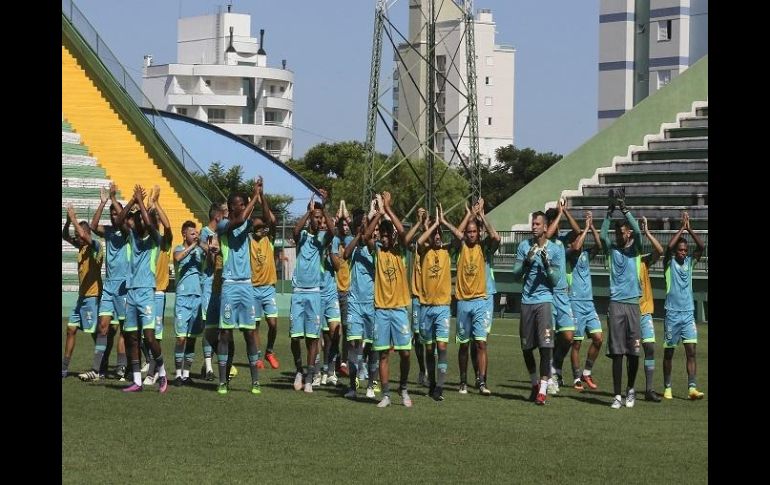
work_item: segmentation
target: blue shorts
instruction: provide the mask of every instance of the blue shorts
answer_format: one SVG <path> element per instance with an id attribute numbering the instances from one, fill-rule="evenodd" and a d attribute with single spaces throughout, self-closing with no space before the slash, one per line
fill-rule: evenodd
<path id="1" fill-rule="evenodd" d="M 457 304 L 456 337 L 456 343 L 464 344 L 471 340 L 486 341 L 491 323 L 491 316 L 488 312 L 488 304 L 485 297 L 469 300 L 459 300 Z"/>
<path id="2" fill-rule="evenodd" d="M 585 336 L 602 332 L 601 322 L 595 309 L 593 301 L 576 301 L 572 300 L 571 305 L 572 310 L 576 323 L 576 328 L 574 333 L 573 340 L 580 341 L 584 340 Z"/>
<path id="3" fill-rule="evenodd" d="M 697 330 L 693 311 L 682 311 L 666 310 L 664 325 L 664 333 L 665 337 L 664 348 L 673 348 L 677 346 L 680 341 L 685 344 L 697 344 Z"/>
<path id="4" fill-rule="evenodd" d="M 332 294 L 321 296 L 321 304 L 323 316 L 323 320 L 322 331 L 330 331 L 330 325 L 335 326 L 340 324 L 341 320 L 340 306 L 337 292 L 336 291 Z"/>
<path id="5" fill-rule="evenodd" d="M 197 337 L 201 335 L 203 331 L 203 322 L 201 312 L 201 295 L 177 295 L 174 308 L 175 318 L 175 337 Z"/>
<path id="6" fill-rule="evenodd" d="M 396 350 L 411 350 L 412 334 L 408 314 L 406 307 L 401 308 L 375 309 L 374 340 L 373 347 L 375 351 L 387 351 L 392 347 Z"/>
<path id="7" fill-rule="evenodd" d="M 418 297 L 412 297 L 411 316 L 411 328 L 413 333 L 419 334 L 421 330 L 422 314 L 420 301 Z"/>
<path id="8" fill-rule="evenodd" d="M 318 338 L 320 334 L 321 302 L 320 292 L 314 292 L 300 293 L 294 292 L 291 297 L 290 320 L 290 338 Z"/>
<path id="9" fill-rule="evenodd" d="M 102 295 L 99 304 L 99 316 L 107 315 L 112 317 L 111 324 L 118 324 L 120 320 L 124 320 L 126 315 L 126 309 L 127 289 L 125 280 L 109 280 L 104 283 Z"/>
<path id="10" fill-rule="evenodd" d="M 225 282 L 222 284 L 219 329 L 236 329 L 247 330 L 256 329 L 256 308 L 254 302 L 252 287 L 249 280 L 244 282 Z"/>
<path id="11" fill-rule="evenodd" d="M 162 340 L 163 336 L 164 322 L 164 317 L 166 300 L 166 296 L 165 292 L 160 291 L 156 291 L 154 295 L 155 313 L 155 338 L 158 340 Z"/>
<path id="12" fill-rule="evenodd" d="M 373 342 L 375 321 L 375 311 L 373 302 L 361 303 L 348 300 L 347 331 L 347 340 L 362 340 L 369 343 Z"/>
<path id="13" fill-rule="evenodd" d="M 80 296 L 77 300 L 76 305 L 69 317 L 68 326 L 77 327 L 87 333 L 94 333 L 96 329 L 97 319 L 97 313 L 98 297 L 94 296 L 90 297 L 84 297 Z"/>
<path id="14" fill-rule="evenodd" d="M 265 285 L 261 286 L 253 286 L 254 300 L 257 310 L 257 320 L 258 322 L 263 315 L 266 318 L 277 318 L 278 314 L 276 299 L 276 293 L 274 285 Z"/>
<path id="15" fill-rule="evenodd" d="M 424 344 L 431 344 L 435 342 L 443 342 L 447 343 L 449 340 L 449 323 L 451 314 L 449 305 L 430 306 L 432 305 L 421 305 L 420 326 L 420 342 Z"/>
<path id="16" fill-rule="evenodd" d="M 554 303 L 552 307 L 554 326 L 556 333 L 566 331 L 574 331 L 576 328 L 576 320 L 573 314 L 569 296 L 566 292 L 554 291 L 553 295 Z"/>
<path id="17" fill-rule="evenodd" d="M 494 316 L 494 294 L 489 294 L 485 299 L 486 304 L 487 308 L 486 307 L 489 317 L 489 321 L 488 325 L 487 334 L 491 332 Z"/>
<path id="18" fill-rule="evenodd" d="M 641 334 L 643 343 L 655 343 L 655 336 L 652 315 L 650 314 L 642 314 L 640 320 Z"/>
<path id="19" fill-rule="evenodd" d="M 153 288 L 130 288 L 127 293 L 126 316 L 124 327 L 124 331 L 129 332 L 135 331 L 150 330 L 155 331 L 155 297 Z"/>

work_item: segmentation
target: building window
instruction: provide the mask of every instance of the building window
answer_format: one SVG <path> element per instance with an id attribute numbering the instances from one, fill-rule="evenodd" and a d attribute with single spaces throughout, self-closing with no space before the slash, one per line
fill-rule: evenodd
<path id="1" fill-rule="evenodd" d="M 176 109 L 176 113 L 182 115 L 187 115 L 187 108 L 177 107 Z"/>
<path id="2" fill-rule="evenodd" d="M 485 98 L 485 106 L 492 106 L 493 102 L 493 101 L 492 97 L 488 96 L 486 97 Z"/>
<path id="3" fill-rule="evenodd" d="M 204 80 L 205 85 L 210 88 L 211 86 L 211 80 L 209 79 L 205 79 L 207 80 Z"/>
<path id="4" fill-rule="evenodd" d="M 269 87 L 269 91 L 272 96 L 275 92 L 275 85 L 270 85 Z"/>
<path id="5" fill-rule="evenodd" d="M 267 139 L 266 141 L 265 139 L 265 149 L 269 151 L 280 151 L 281 149 L 281 142 L 278 140 Z"/>
<path id="6" fill-rule="evenodd" d="M 486 65 L 489 66 L 493 66 L 494 64 L 494 60 L 493 56 L 486 56 Z"/>
<path id="7" fill-rule="evenodd" d="M 210 108 L 207 110 L 208 116 L 208 121 L 211 123 L 223 123 L 225 119 L 225 109 L 215 108 Z"/>
<path id="8" fill-rule="evenodd" d="M 285 88 L 286 89 L 284 86 L 280 86 L 280 88 L 279 89 L 281 93 L 285 92 Z"/>
<path id="9" fill-rule="evenodd" d="M 276 112 L 270 111 L 265 111 L 265 122 L 273 122 L 277 121 L 276 116 Z"/>
<path id="10" fill-rule="evenodd" d="M 657 73 L 657 88 L 659 89 L 671 82 L 671 70 L 658 70 Z"/>
<path id="11" fill-rule="evenodd" d="M 658 21 L 658 41 L 670 41 L 672 37 L 672 20 L 666 20 Z"/>
<path id="12" fill-rule="evenodd" d="M 487 122 L 487 123 L 490 127 L 492 124 L 492 117 L 488 117 Z"/>
<path id="13" fill-rule="evenodd" d="M 490 76 L 486 76 L 485 79 L 485 85 L 489 86 L 493 84 L 492 81 L 492 77 Z"/>

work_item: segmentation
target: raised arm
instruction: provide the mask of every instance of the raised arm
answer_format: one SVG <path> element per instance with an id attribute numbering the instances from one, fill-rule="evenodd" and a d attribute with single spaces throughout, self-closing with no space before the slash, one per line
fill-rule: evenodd
<path id="1" fill-rule="evenodd" d="M 432 225 L 427 228 L 420 236 L 417 241 L 417 246 L 418 248 L 429 245 L 429 240 L 434 231 L 439 227 L 440 221 L 438 206 L 436 209 L 437 214 L 435 220 Z"/>
<path id="2" fill-rule="evenodd" d="M 307 222 L 307 221 L 311 214 L 313 209 L 313 198 L 312 194 L 309 202 L 306 213 L 298 220 L 293 229 L 293 237 L 295 241 L 299 241 L 301 233 Z"/>
<path id="3" fill-rule="evenodd" d="M 364 236 L 364 242 L 373 253 L 376 247 L 375 242 L 373 239 L 373 234 L 375 229 L 378 225 L 381 219 L 384 214 L 384 209 L 380 208 L 376 213 L 372 219 L 367 226 Z"/>
<path id="4" fill-rule="evenodd" d="M 160 235 L 157 230 L 151 222 L 148 212 L 143 200 L 145 193 L 144 189 L 139 185 L 135 185 L 134 199 L 136 203 L 139 207 L 142 220 L 144 224 L 156 240 L 160 240 Z"/>
<path id="5" fill-rule="evenodd" d="M 166 249 L 170 247 L 173 240 L 173 233 L 169 219 L 159 203 L 160 186 L 155 185 L 152 200 L 153 205 L 157 211 L 158 217 L 163 227 L 162 248 Z"/>
<path id="6" fill-rule="evenodd" d="M 557 214 L 555 218 L 548 226 L 545 235 L 546 239 L 551 239 L 555 234 L 558 235 L 558 229 L 561 218 L 563 214 L 564 205 L 560 199 L 557 203 Z"/>
<path id="7" fill-rule="evenodd" d="M 385 212 L 390 218 L 397 232 L 402 248 L 407 248 L 410 241 L 406 241 L 406 233 L 401 222 L 391 207 L 392 197 L 390 193 L 385 190 L 382 194 L 382 198 Z"/>
<path id="8" fill-rule="evenodd" d="M 441 204 L 438 204 L 440 222 L 451 232 L 455 240 L 462 241 L 464 235 L 462 231 L 459 227 L 455 227 L 450 223 L 446 219 L 443 212 L 443 208 Z M 472 215 L 470 211 L 467 211 L 466 215 L 461 224 L 461 226 L 464 230 L 464 226 L 465 226 Z"/>
<path id="9" fill-rule="evenodd" d="M 570 225 L 571 229 L 578 233 L 581 232 L 579 225 L 570 212 L 567 205 L 567 199 L 565 198 L 560 200 L 560 204 L 562 208 L 562 210 Z"/>
<path id="10" fill-rule="evenodd" d="M 197 235 L 194 241 L 190 246 L 185 247 L 181 250 L 174 252 L 173 256 L 175 262 L 179 262 L 186 257 L 198 247 L 200 242 Z"/>
<path id="11" fill-rule="evenodd" d="M 691 235 L 696 245 L 696 248 L 693 254 L 693 259 L 695 262 L 699 261 L 702 256 L 705 249 L 705 245 L 701 239 L 691 228 L 689 215 L 685 210 L 684 216 L 686 227 L 687 232 Z"/>
<path id="12" fill-rule="evenodd" d="M 486 240 L 490 242 L 487 243 L 488 250 L 494 253 L 500 247 L 501 238 L 485 215 L 484 205 L 483 198 L 479 199 L 480 206 L 478 214 L 485 227 L 488 234 Z"/>
<path id="13" fill-rule="evenodd" d="M 611 241 L 609 237 L 609 228 L 611 224 L 611 217 L 612 211 L 608 210 L 604 220 L 601 227 L 601 233 L 599 241 L 601 242 L 603 253 L 607 254 L 611 248 Z"/>
<path id="14" fill-rule="evenodd" d="M 270 209 L 268 200 L 264 192 L 264 183 L 263 178 L 259 175 L 257 182 L 259 193 L 259 197 L 261 201 L 262 216 L 266 223 L 271 227 L 275 227 L 277 221 L 275 216 Z"/>
<path id="15" fill-rule="evenodd" d="M 352 240 L 347 244 L 343 252 L 343 259 L 349 260 L 351 256 L 353 251 L 358 244 L 362 236 L 366 231 L 367 228 L 366 223 L 366 217 L 362 216 L 361 224 Z"/>
<path id="16" fill-rule="evenodd" d="M 427 213 L 424 208 L 420 207 L 417 211 L 417 215 L 415 223 L 412 226 L 405 237 L 407 244 L 410 244 L 413 239 L 418 231 L 424 223 L 424 221 L 427 217 Z M 419 240 L 418 243 L 419 246 Z"/>
<path id="17" fill-rule="evenodd" d="M 585 219 L 586 225 L 590 227 L 591 232 L 594 239 L 594 245 L 591 250 L 589 254 L 589 258 L 595 257 L 599 252 L 603 252 L 604 247 L 600 236 L 593 223 L 592 211 L 585 211 Z"/>
<path id="18" fill-rule="evenodd" d="M 74 206 L 70 203 L 67 208 L 69 219 L 71 220 L 75 230 L 81 240 L 87 245 L 92 245 L 92 239 L 90 234 L 82 228 L 78 222 L 77 216 L 74 209 Z"/>
<path id="19" fill-rule="evenodd" d="M 460 223 L 457 227 L 457 231 L 464 235 L 464 231 L 466 226 L 473 216 L 473 213 L 466 203 L 465 206 L 466 212 L 463 218 Z M 443 208 L 441 212 L 443 213 Z M 444 225 L 449 228 L 449 226 Z M 460 239 L 462 239 L 462 235 L 461 237 Z"/>
<path id="20" fill-rule="evenodd" d="M 71 220 L 69 210 L 67 210 L 67 215 L 62 231 L 62 239 L 67 242 L 73 246 L 77 248 L 78 247 L 75 242 L 74 238 L 70 235 L 69 231 Z"/>
<path id="21" fill-rule="evenodd" d="M 100 187 L 100 203 L 93 215 L 90 225 L 91 230 L 97 234 L 102 237 L 104 236 L 104 227 L 99 224 L 103 210 L 106 204 L 109 199 L 107 191 L 102 187 Z"/>
<path id="22" fill-rule="evenodd" d="M 643 216 L 642 221 L 641 228 L 645 235 L 652 244 L 653 250 L 649 256 L 648 262 L 650 266 L 659 260 L 664 253 L 663 247 L 660 243 L 650 232 L 648 227 L 647 218 Z"/>

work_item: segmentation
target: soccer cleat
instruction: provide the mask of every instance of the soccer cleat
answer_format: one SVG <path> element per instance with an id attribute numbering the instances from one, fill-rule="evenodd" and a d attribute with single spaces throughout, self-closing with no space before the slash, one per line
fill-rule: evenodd
<path id="1" fill-rule="evenodd" d="M 194 383 L 194 382 L 191 377 L 187 376 L 189 377 L 183 377 L 182 380 L 183 385 L 187 386 L 188 385 L 193 385 Z"/>
<path id="2" fill-rule="evenodd" d="M 431 396 L 434 400 L 438 401 L 442 401 L 444 400 L 443 391 L 442 387 L 436 387 L 431 394 Z"/>
<path id="3" fill-rule="evenodd" d="M 476 389 L 479 389 L 481 384 L 481 380 L 478 376 L 475 378 L 475 382 L 474 385 Z"/>
<path id="4" fill-rule="evenodd" d="M 121 365 L 117 367 L 116 372 L 116 376 L 119 380 L 120 381 L 125 381 L 126 371 L 126 367 Z"/>
<path id="5" fill-rule="evenodd" d="M 229 372 L 229 378 L 231 379 L 237 376 L 238 374 L 238 370 L 236 366 L 234 365 L 232 365 Z"/>
<path id="6" fill-rule="evenodd" d="M 339 372 L 340 376 L 344 377 L 348 377 L 349 376 L 348 367 L 347 363 L 345 363 L 343 362 L 340 366 Z"/>
<path id="7" fill-rule="evenodd" d="M 377 405 L 378 408 L 384 408 L 390 405 L 390 397 L 388 396 L 384 396 L 379 402 Z"/>
<path id="8" fill-rule="evenodd" d="M 536 405 L 545 405 L 546 403 L 547 395 L 542 393 L 537 392 L 539 393 L 536 396 L 534 401 Z"/>
<path id="9" fill-rule="evenodd" d="M 92 382 L 100 380 L 100 375 L 96 372 L 92 370 L 87 372 L 79 374 L 78 377 L 79 377 L 81 381 L 88 382 Z"/>
<path id="10" fill-rule="evenodd" d="M 307 393 L 312 393 L 313 391 L 313 387 L 311 383 L 305 383 L 304 386 L 304 392 Z"/>
<path id="11" fill-rule="evenodd" d="M 321 375 L 320 384 L 322 385 L 326 385 L 328 381 L 328 374 L 324 373 Z"/>
<path id="12" fill-rule="evenodd" d="M 630 408 L 634 407 L 635 403 L 635 390 L 632 388 L 627 390 L 626 400 L 625 401 L 625 407 Z"/>
<path id="13" fill-rule="evenodd" d="M 586 384 L 591 390 L 594 390 L 598 388 L 598 386 L 592 376 L 593 375 L 582 375 L 581 378 L 582 382 Z"/>
<path id="14" fill-rule="evenodd" d="M 317 375 L 313 377 L 312 383 L 312 387 L 319 387 L 321 384 L 321 376 Z"/>
<path id="15" fill-rule="evenodd" d="M 664 392 L 663 397 L 666 399 L 673 399 L 671 387 L 668 387 L 664 389 Z"/>
<path id="16" fill-rule="evenodd" d="M 163 376 L 158 378 L 159 389 L 159 393 L 164 393 L 167 391 L 168 385 L 167 377 Z"/>
<path id="17" fill-rule="evenodd" d="M 705 394 L 704 393 L 699 391 L 694 387 L 690 387 L 688 393 L 688 398 L 691 400 L 698 400 L 703 398 Z"/>
<path id="18" fill-rule="evenodd" d="M 654 390 L 650 390 L 645 392 L 645 399 L 648 401 L 656 402 L 657 403 L 661 402 L 661 398 Z"/>
<path id="19" fill-rule="evenodd" d="M 293 386 L 296 391 L 298 391 L 302 390 L 303 386 L 303 374 L 299 372 L 297 372 L 294 381 Z"/>
<path id="20" fill-rule="evenodd" d="M 553 377 L 554 380 L 560 388 L 564 386 L 564 382 L 562 377 L 561 374 L 556 373 Z"/>
<path id="21" fill-rule="evenodd" d="M 355 399 L 357 396 L 356 391 L 354 388 L 350 388 L 344 395 L 345 398 L 351 399 Z"/>
<path id="22" fill-rule="evenodd" d="M 229 390 L 228 388 L 228 384 L 226 383 L 221 383 L 218 385 L 217 392 L 218 394 L 223 395 L 227 394 Z"/>
<path id="23" fill-rule="evenodd" d="M 257 395 L 261 394 L 261 387 L 259 382 L 257 381 L 252 383 L 251 393 Z"/>
<path id="24" fill-rule="evenodd" d="M 334 372 L 333 372 L 328 376 L 327 383 L 333 386 L 337 386 L 338 380 L 338 378 Z"/>
<path id="25" fill-rule="evenodd" d="M 205 380 L 210 382 L 215 380 L 215 376 L 213 372 L 214 371 L 207 371 L 205 375 Z"/>
<path id="26" fill-rule="evenodd" d="M 621 397 L 620 395 L 616 395 L 613 400 L 611 404 L 611 408 L 614 409 L 619 409 L 623 406 L 623 402 Z"/>
<path id="27" fill-rule="evenodd" d="M 144 380 L 143 385 L 151 385 L 155 384 L 158 379 L 158 375 L 157 373 L 152 375 L 147 375 Z"/>
<path id="28" fill-rule="evenodd" d="M 490 389 L 488 388 L 484 382 L 480 382 L 479 387 L 480 394 L 486 396 L 490 396 L 492 393 Z"/>
<path id="29" fill-rule="evenodd" d="M 534 384 L 533 383 L 532 388 L 530 395 L 528 399 L 531 402 L 535 402 L 537 396 L 539 392 L 539 384 Z"/>
<path id="30" fill-rule="evenodd" d="M 406 390 L 403 390 L 401 393 L 402 403 L 404 406 L 409 408 L 413 406 L 413 404 L 411 398 Z"/>
<path id="31" fill-rule="evenodd" d="M 381 386 L 379 382 L 379 381 L 374 380 L 373 383 L 372 387 L 375 393 L 380 393 L 381 391 Z"/>
<path id="32" fill-rule="evenodd" d="M 261 370 L 264 369 L 264 361 L 261 359 L 260 359 L 256 361 L 256 368 Z"/>
<path id="33" fill-rule="evenodd" d="M 466 394 L 468 393 L 467 384 L 462 382 L 458 391 L 461 394 Z"/>
<path id="34" fill-rule="evenodd" d="M 272 352 L 269 352 L 265 354 L 265 358 L 268 362 L 270 365 L 272 369 L 278 369 L 279 367 L 279 362 L 278 360 Z"/>
<path id="35" fill-rule="evenodd" d="M 576 391 L 580 392 L 584 391 L 584 388 L 583 383 L 580 378 L 574 380 L 573 387 Z"/>
<path id="36" fill-rule="evenodd" d="M 553 378 L 552 378 L 548 380 L 547 390 L 547 394 L 552 395 L 558 395 L 559 393 L 559 384 L 557 379 Z"/>
<path id="37" fill-rule="evenodd" d="M 127 387 L 122 388 L 122 392 L 141 392 L 143 389 L 143 387 L 134 383 L 133 383 Z"/>
<path id="38" fill-rule="evenodd" d="M 174 386 L 176 387 L 180 387 L 184 384 L 183 380 L 181 376 L 177 376 L 174 380 Z"/>
<path id="39" fill-rule="evenodd" d="M 375 397 L 375 393 L 373 387 L 367 387 L 366 392 L 366 397 L 369 398 L 374 399 Z"/>

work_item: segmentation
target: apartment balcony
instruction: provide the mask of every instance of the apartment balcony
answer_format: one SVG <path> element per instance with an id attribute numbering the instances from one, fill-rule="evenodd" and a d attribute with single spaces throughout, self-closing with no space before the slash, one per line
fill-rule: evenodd
<path id="1" fill-rule="evenodd" d="M 279 122 L 267 122 L 264 124 L 247 124 L 241 123 L 240 119 L 233 119 L 227 118 L 223 119 L 215 118 L 210 118 L 208 122 L 214 124 L 218 127 L 237 135 L 250 135 L 256 137 L 263 137 L 283 139 L 293 139 L 293 131 L 290 125 Z"/>
<path id="2" fill-rule="evenodd" d="M 232 94 L 219 92 L 215 94 L 171 94 L 167 95 L 167 104 L 181 106 L 232 106 L 243 107 L 247 105 L 247 99 L 245 95 L 240 94 L 232 90 Z"/>
<path id="3" fill-rule="evenodd" d="M 268 94 L 264 96 L 262 101 L 264 108 L 278 109 L 288 111 L 293 111 L 293 100 L 285 97 L 281 97 Z"/>

